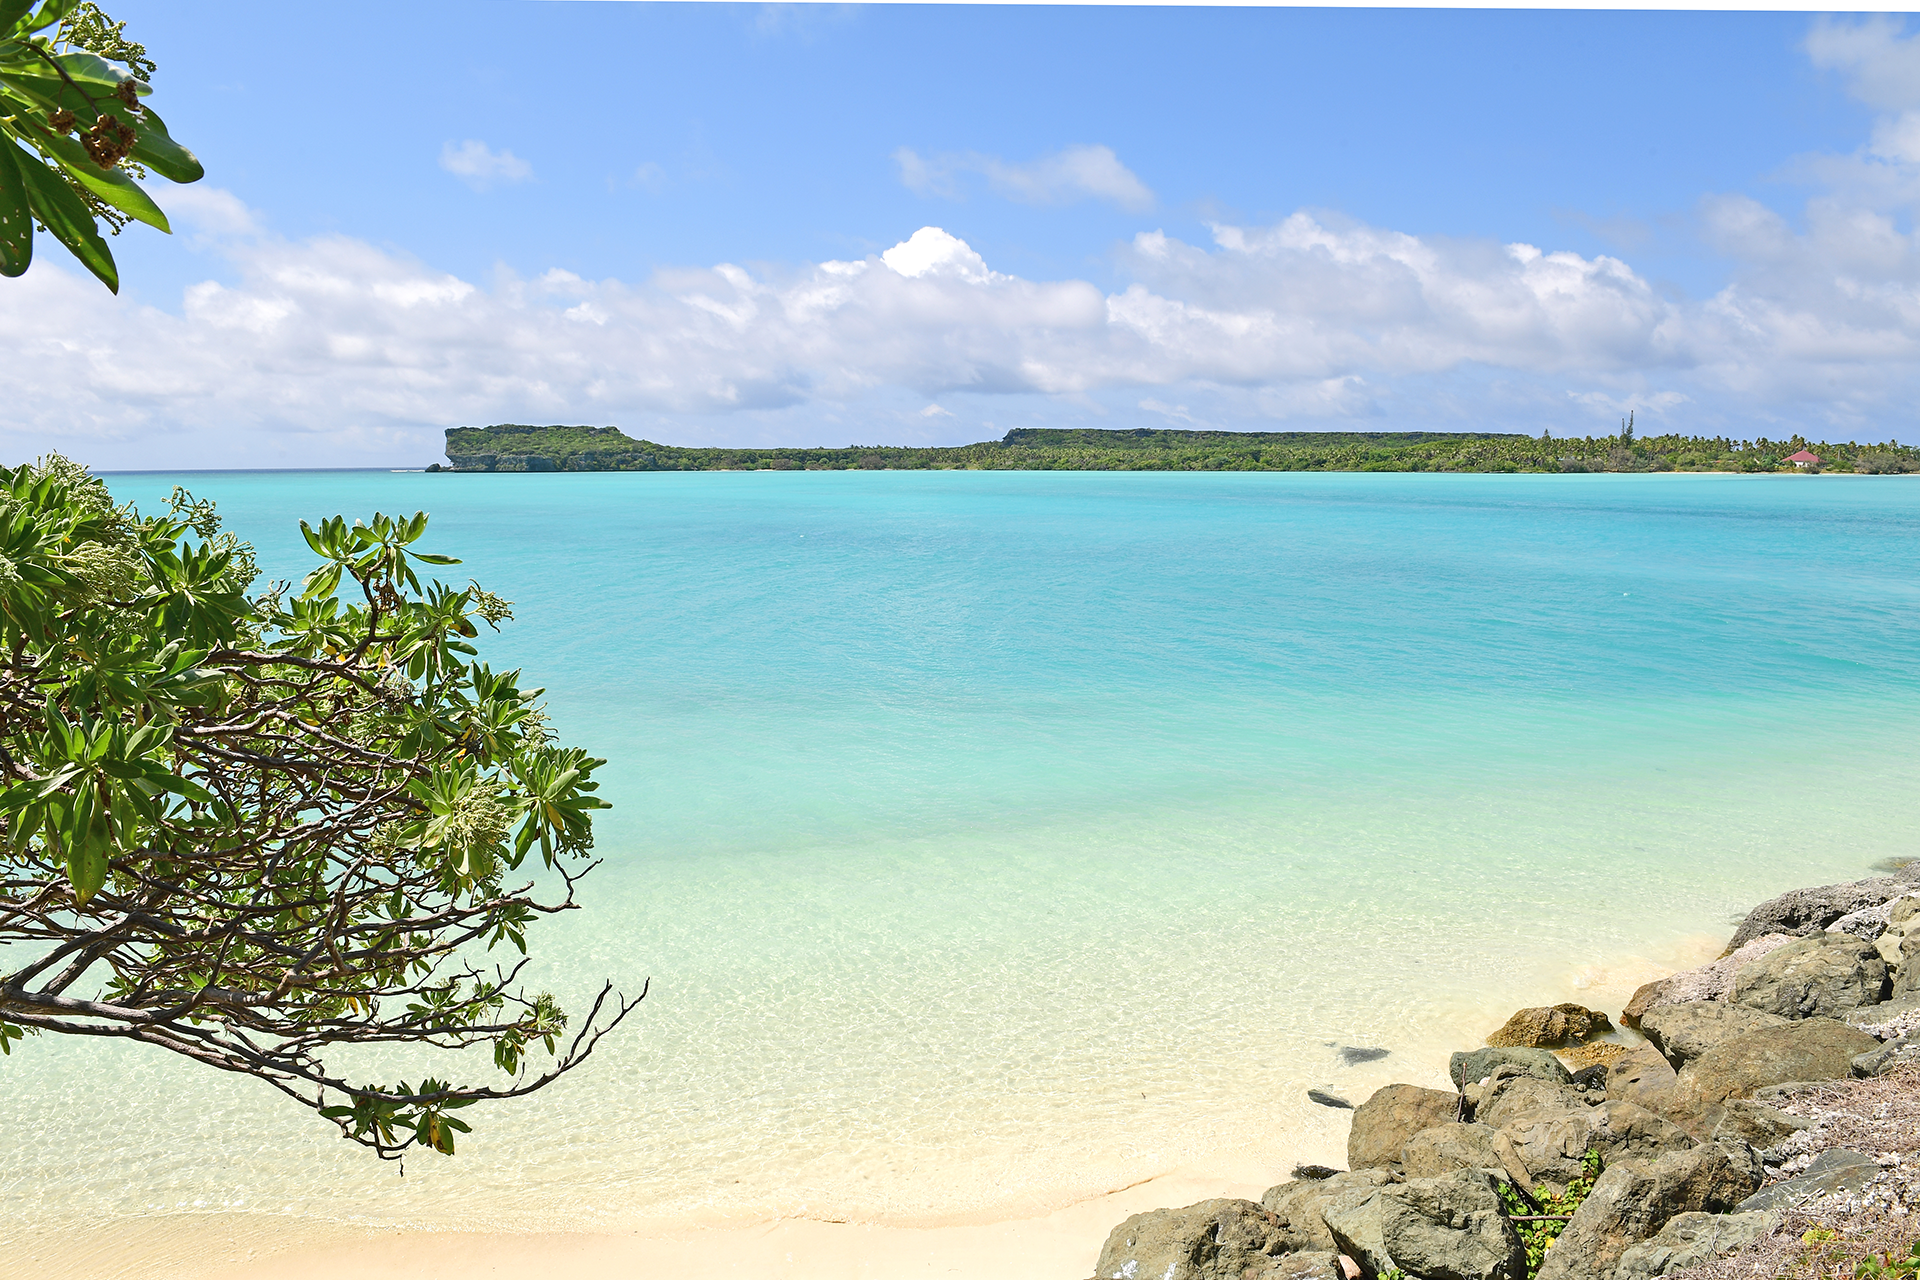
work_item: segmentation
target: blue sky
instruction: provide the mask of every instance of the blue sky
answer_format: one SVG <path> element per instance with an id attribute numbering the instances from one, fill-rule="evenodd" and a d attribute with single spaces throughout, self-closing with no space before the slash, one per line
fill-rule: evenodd
<path id="1" fill-rule="evenodd" d="M 45 354 L 0 377 L 0 426 L 16 452 L 59 446 L 104 466 L 425 462 L 446 426 L 504 420 L 608 423 L 671 443 L 943 443 L 988 438 L 1017 425 L 1205 425 L 1236 429 L 1489 429 L 1603 433 L 1630 407 L 1655 429 L 1913 439 L 1920 308 L 1911 216 L 1920 164 L 1920 59 L 1899 21 L 1778 14 L 521 3 L 288 6 L 123 2 L 112 7 L 159 62 L 154 103 L 209 170 L 194 189 L 156 184 L 177 235 L 131 230 L 114 245 L 127 283 L 116 301 L 44 248 L 29 277 L 0 285 L 0 326 Z"/>

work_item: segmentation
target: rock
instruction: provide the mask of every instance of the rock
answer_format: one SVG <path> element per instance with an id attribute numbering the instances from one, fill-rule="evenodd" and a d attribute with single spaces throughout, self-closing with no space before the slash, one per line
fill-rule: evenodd
<path id="1" fill-rule="evenodd" d="M 1895 976 L 1889 992 L 1894 995 L 1904 995 L 1920 992 L 1920 931 L 1910 929 L 1904 933 L 1901 941 Z"/>
<path id="2" fill-rule="evenodd" d="M 1905 1036 L 1882 1045 L 1853 1059 L 1852 1068 L 1853 1074 L 1862 1078 L 1884 1075 L 1900 1067 L 1920 1064 L 1920 1037 Z"/>
<path id="3" fill-rule="evenodd" d="M 1326 1166 L 1314 1164 L 1301 1164 L 1295 1166 L 1293 1170 L 1294 1179 L 1323 1180 L 1334 1176 L 1343 1171 Z"/>
<path id="4" fill-rule="evenodd" d="M 1821 1153 L 1802 1174 L 1786 1181 L 1774 1184 L 1742 1201 L 1738 1207 L 1739 1211 L 1770 1210 L 1783 1211 L 1798 1208 L 1813 1200 L 1838 1191 L 1859 1191 L 1883 1171 L 1877 1161 L 1860 1153 L 1836 1148 Z"/>
<path id="5" fill-rule="evenodd" d="M 1872 943 L 1883 935 L 1889 925 L 1892 900 L 1873 906 L 1865 907 L 1843 916 L 1826 926 L 1825 933 L 1847 933 Z"/>
<path id="6" fill-rule="evenodd" d="M 1505 1168 L 1500 1153 L 1495 1150 L 1494 1141 L 1500 1132 L 1488 1124 L 1451 1122 L 1426 1129 L 1416 1134 L 1405 1144 L 1401 1163 L 1408 1178 L 1434 1177 L 1460 1169 L 1479 1168 Z"/>
<path id="7" fill-rule="evenodd" d="M 1681 1212 L 1722 1212 L 1753 1192 L 1760 1182 L 1760 1164 L 1749 1148 L 1707 1142 L 1687 1151 L 1670 1153 L 1650 1163 L 1623 1161 L 1605 1170 L 1546 1256 L 1537 1280 L 1609 1280 L 1626 1249 L 1655 1235 Z"/>
<path id="8" fill-rule="evenodd" d="M 1560 1050 L 1555 1054 L 1577 1079 L 1582 1073 L 1596 1066 L 1605 1067 L 1629 1051 L 1629 1047 L 1622 1043 L 1610 1041 L 1597 1041 Z"/>
<path id="9" fill-rule="evenodd" d="M 1688 1150 L 1699 1144 L 1697 1139 L 1682 1128 L 1664 1117 L 1626 1100 L 1610 1100 L 1593 1111 L 1592 1145 L 1601 1149 L 1603 1166 L 1609 1166 L 1622 1160 L 1652 1161 L 1671 1152 Z"/>
<path id="10" fill-rule="evenodd" d="M 1675 1069 L 1653 1044 L 1647 1043 L 1636 1047 L 1610 1065 L 1606 1088 L 1608 1097 L 1630 1101 L 1664 1115 L 1676 1105 L 1673 1095 L 1678 1083 Z"/>
<path id="11" fill-rule="evenodd" d="M 1896 900 L 1887 904 L 1888 924 L 1875 941 L 1876 949 L 1891 968 L 1897 968 L 1902 964 L 1901 945 L 1907 938 L 1920 935 L 1920 894 Z"/>
<path id="12" fill-rule="evenodd" d="M 1581 1160 L 1592 1140 L 1597 1119 L 1581 1092 L 1525 1076 L 1499 1081 L 1499 1087 L 1476 1110 L 1474 1119 L 1506 1136 L 1528 1177 L 1520 1180 L 1531 1191 L 1536 1182 L 1543 1180 L 1563 1185 L 1581 1174 Z"/>
<path id="13" fill-rule="evenodd" d="M 1896 1039 L 1906 1035 L 1920 1033 L 1920 992 L 1903 992 L 1878 1005 L 1858 1007 L 1843 1015 L 1844 1022 L 1880 1039 Z"/>
<path id="14" fill-rule="evenodd" d="M 1603 1063 L 1580 1068 L 1572 1072 L 1571 1086 L 1580 1090 L 1597 1090 L 1604 1093 L 1609 1075 L 1609 1067 Z"/>
<path id="15" fill-rule="evenodd" d="M 1880 1002 L 1887 995 L 1887 966 L 1874 945 L 1848 934 L 1822 934 L 1794 941 L 1742 967 L 1736 976 L 1732 1000 L 1735 1004 L 1788 1018 L 1835 1017 L 1851 1009 Z"/>
<path id="16" fill-rule="evenodd" d="M 1774 933 L 1802 937 L 1816 933 L 1845 915 L 1898 897 L 1907 891 L 1907 886 L 1893 876 L 1854 882 L 1794 890 L 1754 908 L 1743 921 L 1727 948 L 1730 953 L 1755 938 Z"/>
<path id="17" fill-rule="evenodd" d="M 1472 1051 L 1454 1053 L 1450 1060 L 1450 1075 L 1457 1089 L 1485 1079 L 1499 1066 L 1511 1065 L 1521 1068 L 1529 1075 L 1558 1084 L 1569 1084 L 1572 1076 L 1553 1054 L 1546 1049 L 1491 1047 Z"/>
<path id="18" fill-rule="evenodd" d="M 1392 1084 L 1380 1089 L 1355 1111 L 1348 1143 L 1349 1167 L 1354 1170 L 1398 1164 L 1407 1141 L 1420 1131 L 1459 1119 L 1459 1100 L 1456 1095 L 1405 1084 Z"/>
<path id="19" fill-rule="evenodd" d="M 1272 1187 L 1263 1194 L 1261 1206 L 1276 1217 L 1288 1250 L 1335 1250 L 1336 1245 L 1322 1218 L 1321 1209 L 1331 1197 L 1357 1191 L 1363 1194 L 1397 1181 L 1393 1174 L 1383 1169 L 1367 1169 L 1313 1179 L 1298 1179 Z"/>
<path id="20" fill-rule="evenodd" d="M 1864 1032 L 1832 1019 L 1810 1018 L 1780 1026 L 1758 1030 L 1714 1046 L 1690 1063 L 1680 1078 L 1681 1090 L 1702 1103 L 1718 1103 L 1730 1098 L 1749 1098 L 1764 1087 L 1795 1082 L 1849 1078 L 1853 1059 L 1878 1047 L 1878 1042 Z"/>
<path id="21" fill-rule="evenodd" d="M 1630 1027 L 1638 1027 L 1646 1012 L 1660 1005 L 1724 999 L 1731 991 L 1735 973 L 1744 965 L 1793 940 L 1788 933 L 1775 933 L 1751 940 L 1713 962 L 1645 985 L 1636 991 L 1622 1015 L 1622 1023 Z"/>
<path id="22" fill-rule="evenodd" d="M 1426 1280 L 1525 1280 L 1526 1252 L 1495 1189 L 1495 1178 L 1484 1170 L 1468 1169 L 1381 1188 L 1363 1198 L 1344 1198 L 1329 1202 L 1324 1211 L 1325 1222 L 1344 1252 L 1358 1262 L 1364 1277 L 1375 1278 L 1396 1270 Z"/>
<path id="23" fill-rule="evenodd" d="M 1771 1233 L 1781 1222 L 1779 1213 L 1761 1210 L 1730 1214 L 1687 1212 L 1674 1217 L 1650 1240 L 1632 1246 L 1620 1257 L 1614 1280 L 1647 1280 L 1716 1260 L 1749 1245 Z"/>
<path id="24" fill-rule="evenodd" d="M 1162 1209 L 1134 1215 L 1113 1230 L 1101 1251 L 1095 1269 L 1098 1280 L 1268 1280 L 1286 1273 L 1275 1270 L 1287 1239 L 1276 1216 L 1250 1201 L 1234 1199 L 1213 1199 L 1179 1209 Z"/>
<path id="25" fill-rule="evenodd" d="M 1347 1280 L 1347 1274 L 1341 1264 L 1341 1255 L 1330 1251 L 1307 1251 L 1282 1254 L 1267 1264 L 1264 1269 L 1254 1273 L 1261 1280 Z"/>
<path id="26" fill-rule="evenodd" d="M 1317 1089 L 1309 1089 L 1306 1096 L 1316 1104 L 1336 1109 L 1354 1110 L 1354 1104 L 1333 1094 Z"/>
<path id="27" fill-rule="evenodd" d="M 1378 1060 L 1388 1056 L 1391 1051 L 1387 1049 L 1352 1046 L 1344 1046 L 1337 1050 L 1344 1064 L 1350 1066 Z"/>
<path id="28" fill-rule="evenodd" d="M 1571 1003 L 1564 1003 L 1554 1006 L 1523 1009 L 1513 1014 L 1503 1026 L 1486 1038 L 1486 1044 L 1495 1047 L 1555 1048 L 1570 1044 L 1579 1044 L 1613 1032 L 1612 1025 L 1606 1014 Z"/>
<path id="29" fill-rule="evenodd" d="M 1658 1006 L 1642 1017 L 1640 1030 L 1677 1070 L 1714 1045 L 1752 1031 L 1785 1024 L 1790 1019 L 1744 1006 L 1717 1001 L 1696 1001 Z"/>
<path id="30" fill-rule="evenodd" d="M 1722 1105 L 1709 1137 L 1714 1140 L 1741 1140 L 1757 1148 L 1768 1148 L 1776 1145 L 1794 1133 L 1812 1127 L 1814 1122 L 1790 1114 L 1756 1100 L 1729 1098 Z"/>

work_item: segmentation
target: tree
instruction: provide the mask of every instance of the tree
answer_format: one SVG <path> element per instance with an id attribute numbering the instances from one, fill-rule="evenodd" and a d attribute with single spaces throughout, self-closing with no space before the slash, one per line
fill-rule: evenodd
<path id="1" fill-rule="evenodd" d="M 31 264 L 35 224 L 49 232 L 116 294 L 119 274 L 99 226 L 116 235 L 130 220 L 171 232 L 165 215 L 135 179 L 154 173 L 179 183 L 195 182 L 205 173 L 198 159 L 172 139 L 159 115 L 144 103 L 155 67 L 143 46 L 125 39 L 124 23 L 115 23 L 87 0 L 5 0 L 0 0 L 0 276 L 19 277 Z"/>
<path id="2" fill-rule="evenodd" d="M 530 925 L 574 906 L 577 881 L 591 868 L 596 758 L 553 742 L 535 690 L 479 661 L 475 618 L 494 627 L 512 617 L 509 603 L 479 588 L 420 582 L 415 568 L 459 563 L 415 550 L 427 516 L 300 525 L 319 562 L 296 596 L 286 581 L 249 596 L 257 575 L 251 547 L 221 530 L 213 505 L 177 488 L 166 515 L 145 517 L 77 465 L 57 456 L 0 473 L 0 1050 L 39 1032 L 126 1038 L 266 1082 L 389 1158 L 418 1143 L 450 1155 L 469 1104 L 531 1093 L 579 1065 L 635 1005 L 604 986 L 564 1049 L 569 1019 L 552 997 L 517 987 Z M 349 1083 L 327 1058 L 342 1047 L 377 1045 L 490 1047 L 499 1085 Z M 535 1045 L 553 1058 L 544 1072 L 528 1072 Z M 515 959 L 488 967 L 487 953 L 505 947 Z"/>

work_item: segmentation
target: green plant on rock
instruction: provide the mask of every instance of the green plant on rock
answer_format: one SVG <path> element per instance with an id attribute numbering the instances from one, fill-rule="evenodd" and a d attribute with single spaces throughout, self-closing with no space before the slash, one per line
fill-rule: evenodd
<path id="1" fill-rule="evenodd" d="M 416 568 L 458 563 L 417 549 L 426 515 L 300 525 L 319 562 L 296 596 L 284 581 L 250 596 L 257 575 L 251 548 L 221 530 L 213 506 L 177 489 L 167 514 L 145 517 L 74 463 L 58 457 L 0 472 L 0 1049 L 12 1055 L 25 1036 L 50 1033 L 131 1040 L 266 1082 L 387 1158 L 418 1144 L 451 1155 L 468 1106 L 533 1093 L 579 1065 L 635 1005 L 604 987 L 577 1028 L 552 996 L 517 987 L 532 925 L 575 904 L 575 885 L 590 867 L 598 758 L 553 742 L 533 690 L 479 660 L 476 623 L 507 620 L 508 603 L 479 589 L 421 581 Z M 505 1083 L 354 1083 L 329 1060 L 369 1045 L 489 1049 Z M 527 1068 L 536 1048 L 552 1059 L 543 1072 Z M 482 963 L 496 949 L 514 953 L 506 965 Z"/>
<path id="2" fill-rule="evenodd" d="M 1870 1254 L 1855 1265 L 1854 1274 L 1856 1280 L 1916 1280 L 1920 1275 L 1920 1238 L 1911 1243 L 1907 1254 L 1899 1257 L 1891 1250 Z"/>
<path id="3" fill-rule="evenodd" d="M 182 184 L 199 180 L 205 171 L 192 153 L 172 139 L 159 115 L 146 104 L 155 67 L 143 46 L 125 38 L 124 23 L 116 23 L 89 0 L 17 0 L 0 0 L 0 276 L 19 277 L 31 264 L 36 225 L 54 236 L 111 290 L 118 292 L 118 271 L 100 228 L 115 234 L 133 220 L 170 233 L 167 216 L 135 180 L 154 174 Z"/>
<path id="4" fill-rule="evenodd" d="M 1497 1189 L 1526 1251 L 1528 1280 L 1538 1273 L 1549 1251 L 1567 1226 L 1567 1221 L 1587 1198 L 1603 1168 L 1599 1149 L 1591 1147 L 1582 1156 L 1582 1172 L 1557 1194 L 1550 1191 L 1539 1198 L 1536 1208 L 1511 1183 L 1499 1182 Z"/>

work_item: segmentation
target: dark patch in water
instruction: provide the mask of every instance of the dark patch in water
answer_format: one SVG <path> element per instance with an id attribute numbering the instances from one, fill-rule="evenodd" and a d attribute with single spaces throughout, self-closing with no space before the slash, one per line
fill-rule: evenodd
<path id="1" fill-rule="evenodd" d="M 1324 1091 L 1316 1089 L 1309 1089 L 1307 1093 L 1308 1098 L 1317 1104 L 1333 1108 L 1354 1110 L 1354 1104 Z"/>
<path id="2" fill-rule="evenodd" d="M 1339 1049 L 1339 1054 L 1345 1064 L 1350 1066 L 1378 1060 L 1389 1055 L 1391 1051 L 1383 1048 L 1344 1046 Z"/>
<path id="3" fill-rule="evenodd" d="M 1871 870 L 1886 873 L 1900 870 L 1920 859 L 1908 854 L 1907 856 L 1894 856 L 1881 859 L 1871 864 Z"/>

